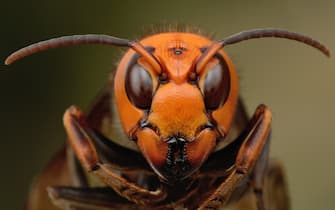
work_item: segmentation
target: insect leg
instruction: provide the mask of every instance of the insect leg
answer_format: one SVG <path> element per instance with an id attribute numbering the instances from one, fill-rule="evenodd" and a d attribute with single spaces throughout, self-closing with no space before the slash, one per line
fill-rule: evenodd
<path id="1" fill-rule="evenodd" d="M 265 208 L 264 197 L 264 182 L 265 180 L 268 163 L 269 155 L 269 145 L 270 141 L 268 135 L 268 140 L 267 140 L 259 157 L 252 172 L 251 177 L 251 185 L 253 190 L 256 197 L 256 199 L 257 209 L 262 210 L 266 209 Z"/>
<path id="2" fill-rule="evenodd" d="M 260 105 L 256 110 L 253 116 L 247 129 L 247 134 L 245 138 L 244 142 L 240 148 L 236 158 L 235 165 L 235 169 L 228 177 L 214 192 L 211 196 L 200 205 L 199 209 L 216 209 L 221 206 L 226 204 L 232 194 L 234 190 L 243 178 L 248 177 L 252 172 L 255 167 L 257 161 L 262 157 L 263 149 L 267 142 L 271 124 L 271 113 L 269 109 L 264 105 Z"/>
<path id="3" fill-rule="evenodd" d="M 64 123 L 70 143 L 78 159 L 83 167 L 89 172 L 93 173 L 99 177 L 100 177 L 103 182 L 111 187 L 118 193 L 122 196 L 133 202 L 143 204 L 153 204 L 165 199 L 167 195 L 164 189 L 158 189 L 154 191 L 147 190 L 127 181 L 126 179 L 118 175 L 112 171 L 114 165 L 105 164 L 101 163 L 91 137 L 87 131 L 89 128 L 87 124 L 86 119 L 82 112 L 76 107 L 72 106 L 65 112 L 64 117 Z"/>

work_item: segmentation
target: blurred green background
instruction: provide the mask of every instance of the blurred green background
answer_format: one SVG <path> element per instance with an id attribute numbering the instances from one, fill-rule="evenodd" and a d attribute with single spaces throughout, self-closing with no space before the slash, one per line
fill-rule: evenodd
<path id="1" fill-rule="evenodd" d="M 271 156 L 282 160 L 287 170 L 293 210 L 330 210 L 335 208 L 335 159 L 334 155 L 335 141 L 335 103 L 334 90 L 335 66 L 334 57 L 328 59 L 314 49 L 298 43 L 279 39 L 264 39 L 245 42 L 226 48 L 239 72 L 241 80 L 241 94 L 251 115 L 258 104 L 265 102 L 274 112 Z M 28 44 L 48 38 L 72 34 L 103 33 L 126 38 L 136 38 L 144 29 L 152 24 L 171 23 L 184 23 L 197 26 L 208 32 L 215 32 L 217 39 L 242 30 L 259 27 L 278 27 L 305 33 L 324 42 L 330 49 L 335 50 L 335 0 L 303 0 L 205 1 L 186 1 L 182 0 L 158 1 L 100 1 L 90 4 L 83 1 L 51 1 L 33 0 L 31 1 L 2 1 L 0 19 L 1 23 L 0 58 L 1 63 L 13 51 Z M 78 46 L 52 50 L 26 58 L 10 66 L 0 65 L 0 115 L 1 149 L 0 153 L 1 179 L 1 209 L 21 209 L 30 184 L 34 176 L 47 162 L 50 157 L 63 143 L 65 135 L 62 123 L 62 116 L 65 109 L 74 103 L 85 109 L 105 82 L 108 74 L 115 62 L 120 50 L 115 48 L 96 46 Z"/>

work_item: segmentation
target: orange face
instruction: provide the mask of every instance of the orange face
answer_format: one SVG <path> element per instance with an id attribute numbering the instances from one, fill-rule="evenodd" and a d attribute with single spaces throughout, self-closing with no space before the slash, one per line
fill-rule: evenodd
<path id="1" fill-rule="evenodd" d="M 218 142 L 224 138 L 229 130 L 237 102 L 238 84 L 236 72 L 229 58 L 223 51 L 219 51 L 213 57 L 208 60 L 202 69 L 196 71 L 195 66 L 206 48 L 212 45 L 212 41 L 202 36 L 190 33 L 162 33 L 145 38 L 139 42 L 157 59 L 162 69 L 155 69 L 146 58 L 139 55 L 134 50 L 129 50 L 121 60 L 115 76 L 115 97 L 121 121 L 125 132 L 131 140 L 136 141 L 139 149 L 153 169 L 159 176 L 167 181 L 181 180 L 189 176 L 200 167 L 214 149 Z"/>
<path id="2" fill-rule="evenodd" d="M 217 145 L 227 134 L 230 128 L 234 114 L 237 101 L 238 85 L 236 72 L 228 56 L 221 49 L 225 46 L 251 39 L 271 37 L 291 39 L 312 46 L 330 57 L 330 52 L 323 44 L 305 35 L 280 29 L 270 28 L 243 31 L 216 42 L 210 40 L 197 34 L 176 32 L 162 33 L 150 36 L 138 42 L 118 38 L 101 34 L 93 34 L 66 36 L 35 43 L 19 50 L 10 55 L 4 63 L 8 65 L 21 58 L 38 52 L 57 47 L 84 44 L 95 44 L 120 46 L 133 48 L 125 54 L 120 62 L 115 77 L 115 98 L 123 128 L 129 139 L 136 141 L 138 147 L 154 171 L 163 179 L 170 182 L 183 179 L 189 176 L 199 168 Z"/>

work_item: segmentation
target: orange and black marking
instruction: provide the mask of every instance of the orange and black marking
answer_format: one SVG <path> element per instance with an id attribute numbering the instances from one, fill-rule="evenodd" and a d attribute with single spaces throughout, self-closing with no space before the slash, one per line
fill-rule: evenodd
<path id="1" fill-rule="evenodd" d="M 148 36 L 137 42 L 104 35 L 78 35 L 62 37 L 40 42 L 17 51 L 7 58 L 5 63 L 9 64 L 25 56 L 51 48 L 62 46 L 85 44 L 95 44 L 131 47 L 122 58 L 117 68 L 114 80 L 115 97 L 121 123 L 125 133 L 130 139 L 135 140 L 139 149 L 153 170 L 164 180 L 169 181 L 182 180 L 193 174 L 214 150 L 217 142 L 223 140 L 230 130 L 238 99 L 238 80 L 236 71 L 230 59 L 222 49 L 224 46 L 250 39 L 268 37 L 286 38 L 302 42 L 318 49 L 329 57 L 329 52 L 327 48 L 317 41 L 300 34 L 280 29 L 268 29 L 257 29 L 241 32 L 219 41 L 213 41 L 206 37 L 198 34 L 187 32 L 164 32 Z"/>
<path id="2" fill-rule="evenodd" d="M 48 186 L 49 196 L 55 205 L 62 208 L 89 209 L 167 209 L 218 209 L 248 196 L 251 187 L 256 197 L 249 202 L 259 210 L 267 209 L 264 194 L 266 188 L 275 189 L 274 200 L 271 205 L 283 209 L 289 209 L 289 200 L 282 168 L 278 165 L 268 161 L 269 144 L 272 116 L 270 109 L 264 105 L 259 106 L 249 121 L 244 108 L 238 97 L 238 80 L 236 71 L 229 57 L 221 48 L 249 39 L 272 37 L 291 39 L 312 46 L 329 57 L 330 53 L 326 47 L 316 40 L 301 34 L 280 29 L 267 28 L 244 31 L 218 41 L 213 40 L 187 28 L 174 30 L 169 29 L 164 32 L 157 32 L 136 41 L 95 34 L 67 36 L 40 42 L 21 49 L 9 56 L 5 62 L 7 64 L 34 53 L 56 47 L 83 44 L 94 44 L 120 46 L 130 48 L 121 59 L 115 73 L 87 116 L 78 107 L 72 106 L 66 110 L 63 119 L 69 142 L 66 161 L 60 156 L 52 162 L 33 187 L 30 198 L 27 203 L 27 209 L 53 209 L 50 203 L 45 202 L 45 187 Z M 269 186 L 263 184 L 270 179 Z"/>

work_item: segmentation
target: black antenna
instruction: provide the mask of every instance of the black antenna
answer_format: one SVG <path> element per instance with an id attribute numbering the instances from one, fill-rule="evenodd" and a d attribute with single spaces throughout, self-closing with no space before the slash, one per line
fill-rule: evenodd
<path id="1" fill-rule="evenodd" d="M 269 28 L 262 28 L 258 29 L 253 29 L 240 32 L 218 41 L 208 48 L 204 54 L 200 57 L 196 67 L 196 71 L 199 72 L 207 63 L 210 58 L 219 50 L 225 46 L 234 44 L 245 40 L 261 38 L 268 38 L 272 37 L 277 38 L 283 38 L 297 41 L 306 44 L 319 50 L 328 57 L 330 57 L 330 52 L 325 45 L 322 44 L 318 41 L 308 36 L 299 33 L 293 32 L 288 31 L 283 29 Z"/>
<path id="2" fill-rule="evenodd" d="M 107 35 L 91 34 L 84 35 L 79 35 L 65 36 L 51 39 L 33 44 L 23 48 L 13 53 L 5 60 L 5 64 L 8 65 L 22 58 L 33 54 L 39 52 L 54 48 L 84 44 L 86 45 L 88 44 L 111 45 L 116 46 L 127 47 L 131 48 L 141 55 L 147 59 L 151 65 L 153 65 L 154 69 L 159 72 L 161 71 L 161 67 L 159 63 L 155 57 L 143 47 L 140 43 L 136 42 Z"/>

